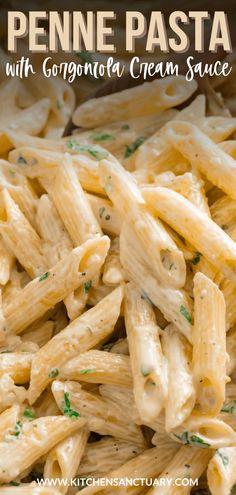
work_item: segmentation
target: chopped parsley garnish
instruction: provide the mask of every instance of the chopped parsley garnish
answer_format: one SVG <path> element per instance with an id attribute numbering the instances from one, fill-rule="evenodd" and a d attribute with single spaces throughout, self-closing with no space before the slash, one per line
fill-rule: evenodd
<path id="1" fill-rule="evenodd" d="M 127 124 L 125 124 L 121 126 L 121 130 L 129 130 L 130 128 L 131 127 Z"/>
<path id="2" fill-rule="evenodd" d="M 85 281 L 84 288 L 84 292 L 87 293 L 89 292 L 92 286 L 92 281 L 90 280 L 86 282 Z"/>
<path id="3" fill-rule="evenodd" d="M 91 373 L 96 372 L 96 368 L 93 368 L 89 369 L 83 369 L 78 372 L 82 375 L 83 375 Z"/>
<path id="4" fill-rule="evenodd" d="M 14 169 L 10 168 L 12 169 L 9 169 L 9 173 L 12 177 L 15 176 L 15 172 L 16 173 Z"/>
<path id="5" fill-rule="evenodd" d="M 218 451 L 216 452 L 219 456 L 221 459 L 224 466 L 227 466 L 229 463 L 229 458 L 225 455 L 220 452 L 220 450 L 216 450 Z"/>
<path id="6" fill-rule="evenodd" d="M 175 263 L 171 263 L 169 267 L 169 271 L 170 270 L 173 268 L 174 264 Z"/>
<path id="7" fill-rule="evenodd" d="M 8 350 L 3 350 L 5 351 L 1 351 L 0 354 L 10 353 L 14 351 Z"/>
<path id="8" fill-rule="evenodd" d="M 27 164 L 27 160 L 21 155 L 19 155 L 17 161 L 18 164 L 22 164 L 26 165 Z"/>
<path id="9" fill-rule="evenodd" d="M 144 378 L 145 377 L 146 377 L 150 375 L 151 371 L 149 368 L 142 366 L 141 368 L 141 372 Z"/>
<path id="10" fill-rule="evenodd" d="M 54 378 L 58 376 L 59 372 L 58 368 L 54 368 L 48 373 L 48 377 L 50 378 Z"/>
<path id="11" fill-rule="evenodd" d="M 14 487 L 20 486 L 20 482 L 14 481 L 14 480 L 9 483 L 11 486 L 16 486 Z"/>
<path id="12" fill-rule="evenodd" d="M 32 421 L 32 420 L 36 418 L 34 411 L 31 409 L 25 409 L 23 413 L 23 417 L 25 417 Z"/>
<path id="13" fill-rule="evenodd" d="M 39 277 L 39 282 L 46 280 L 49 276 L 51 274 L 49 272 L 45 272 L 42 276 Z"/>
<path id="14" fill-rule="evenodd" d="M 236 400 L 234 400 L 230 402 L 221 409 L 221 412 L 224 412 L 229 413 L 235 416 L 236 416 Z"/>
<path id="15" fill-rule="evenodd" d="M 16 436 L 17 438 L 21 433 L 23 424 L 22 423 L 19 419 L 16 423 L 14 431 L 13 430 L 12 435 Z"/>
<path id="16" fill-rule="evenodd" d="M 86 63 L 90 63 L 94 62 L 92 60 L 92 56 L 90 52 L 86 50 L 82 50 L 82 51 L 78 53 L 78 54 L 82 60 L 82 61 Z"/>
<path id="17" fill-rule="evenodd" d="M 89 145 L 83 144 L 79 144 L 75 139 L 71 138 L 66 144 L 67 148 L 68 148 L 79 153 L 83 153 L 84 152 L 89 154 L 94 158 L 98 160 L 101 160 L 108 157 L 108 152 L 101 150 Z"/>
<path id="18" fill-rule="evenodd" d="M 236 483 L 232 486 L 231 490 L 230 495 L 236 495 Z"/>
<path id="19" fill-rule="evenodd" d="M 76 411 L 71 408 L 71 404 L 69 398 L 69 394 L 68 392 L 64 392 L 64 401 L 62 402 L 62 406 L 63 414 L 68 417 L 72 418 L 76 418 L 80 417 L 80 413 Z"/>
<path id="20" fill-rule="evenodd" d="M 111 134 L 104 132 L 100 132 L 102 133 L 95 133 L 91 135 L 91 138 L 95 141 L 100 142 L 104 141 L 113 140 L 114 138 Z"/>
<path id="21" fill-rule="evenodd" d="M 182 305 L 180 307 L 180 312 L 185 319 L 192 325 L 193 325 L 192 317 L 191 316 L 186 308 Z"/>
<path id="22" fill-rule="evenodd" d="M 125 159 L 129 158 L 138 148 L 142 145 L 146 138 L 142 137 L 140 137 L 136 139 L 136 141 L 131 144 L 126 146 L 126 148 L 124 156 Z"/>
<path id="23" fill-rule="evenodd" d="M 100 209 L 99 207 L 99 217 L 102 218 L 105 211 L 105 207 L 101 207 Z"/>
<path id="24" fill-rule="evenodd" d="M 196 252 L 194 258 L 192 259 L 192 263 L 193 265 L 197 265 L 200 261 L 202 254 L 200 252 Z"/>
<path id="25" fill-rule="evenodd" d="M 196 435 L 189 435 L 189 433 L 187 432 L 185 432 L 181 435 L 179 435 L 175 434 L 175 437 L 183 443 L 187 445 L 193 445 L 204 448 L 210 447 L 210 444 L 205 442 L 202 438 Z"/>

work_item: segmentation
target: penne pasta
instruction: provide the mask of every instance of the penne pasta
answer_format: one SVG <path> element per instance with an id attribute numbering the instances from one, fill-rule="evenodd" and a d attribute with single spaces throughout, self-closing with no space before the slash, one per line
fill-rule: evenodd
<path id="1" fill-rule="evenodd" d="M 236 246 L 232 239 L 209 218 L 186 199 L 174 191 L 170 191 L 165 188 L 158 187 L 145 189 L 143 193 L 146 200 L 155 210 L 161 218 L 165 221 L 189 242 L 211 262 L 215 266 L 224 273 L 225 276 L 234 282 L 236 279 L 234 271 L 234 264 L 236 264 Z"/>

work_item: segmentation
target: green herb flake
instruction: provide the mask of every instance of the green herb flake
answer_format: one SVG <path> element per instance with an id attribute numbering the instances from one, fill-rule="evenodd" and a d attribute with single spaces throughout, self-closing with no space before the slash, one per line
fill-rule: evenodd
<path id="1" fill-rule="evenodd" d="M 9 484 L 12 486 L 16 486 L 14 487 L 20 486 L 21 483 L 13 480 L 13 482 L 12 480 Z"/>
<path id="2" fill-rule="evenodd" d="M 127 124 L 125 124 L 121 126 L 121 130 L 129 130 L 130 128 L 131 127 Z"/>
<path id="3" fill-rule="evenodd" d="M 192 259 L 192 263 L 193 265 L 197 265 L 200 261 L 202 254 L 200 252 L 196 252 L 194 258 Z"/>
<path id="4" fill-rule="evenodd" d="M 82 50 L 82 51 L 78 53 L 78 54 L 82 60 L 82 61 L 86 63 L 90 63 L 94 62 L 92 60 L 92 55 L 89 51 L 85 50 Z"/>
<path id="5" fill-rule="evenodd" d="M 58 368 L 54 368 L 48 373 L 48 377 L 51 378 L 55 378 L 59 375 L 59 371 Z"/>
<path id="6" fill-rule="evenodd" d="M 25 417 L 32 421 L 33 420 L 36 418 L 34 411 L 31 409 L 25 409 L 23 413 L 23 417 Z"/>
<path id="7" fill-rule="evenodd" d="M 89 145 L 84 144 L 80 144 L 74 139 L 72 138 L 67 141 L 66 146 L 68 148 L 79 153 L 86 153 L 90 154 L 94 159 L 101 160 L 108 157 L 108 152 L 106 151 L 101 150 Z"/>
<path id="8" fill-rule="evenodd" d="M 192 317 L 191 316 L 186 308 L 182 305 L 180 307 L 180 312 L 185 319 L 192 325 L 193 325 Z"/>
<path id="9" fill-rule="evenodd" d="M 97 142 L 101 142 L 110 140 L 114 140 L 114 138 L 111 134 L 104 132 L 100 132 L 102 133 L 95 133 L 91 135 L 91 139 L 92 139 Z"/>
<path id="10" fill-rule="evenodd" d="M 13 430 L 12 435 L 17 436 L 15 437 L 19 437 L 19 434 L 20 436 L 22 430 L 23 424 L 22 422 L 18 420 L 16 423 L 14 431 Z"/>
<path id="11" fill-rule="evenodd" d="M 105 211 L 105 207 L 101 207 L 100 209 L 99 207 L 99 217 L 102 218 Z"/>
<path id="12" fill-rule="evenodd" d="M 196 435 L 191 435 L 190 438 L 190 444 L 192 444 L 196 445 L 200 447 L 204 447 L 205 448 L 210 447 L 210 444 L 206 442 L 200 437 Z"/>
<path id="13" fill-rule="evenodd" d="M 71 408 L 71 404 L 69 398 L 69 394 L 68 392 L 64 392 L 64 401 L 62 402 L 62 406 L 63 414 L 68 417 L 73 418 L 77 418 L 81 416 L 79 412 L 76 411 Z"/>
<path id="14" fill-rule="evenodd" d="M 205 442 L 202 438 L 196 435 L 189 435 L 189 433 L 187 432 L 183 432 L 183 434 L 179 435 L 175 434 L 175 437 L 183 443 L 187 445 L 193 445 L 204 448 L 210 447 L 210 444 Z"/>
<path id="15" fill-rule="evenodd" d="M 83 369 L 78 372 L 82 375 L 84 375 L 89 374 L 95 372 L 96 372 L 96 368 L 92 368 L 90 369 Z"/>
<path id="16" fill-rule="evenodd" d="M 236 483 L 232 486 L 231 490 L 230 495 L 236 495 Z"/>
<path id="17" fill-rule="evenodd" d="M 24 156 L 20 154 L 18 157 L 17 162 L 18 164 L 23 165 L 21 164 L 25 165 L 27 164 L 27 160 L 23 157 Z"/>
<path id="18" fill-rule="evenodd" d="M 146 377 L 150 375 L 151 371 L 148 367 L 142 366 L 141 368 L 141 372 L 143 377 Z"/>
<path id="19" fill-rule="evenodd" d="M 90 280 L 86 282 L 85 281 L 84 288 L 84 292 L 87 293 L 89 292 L 92 286 L 92 281 Z"/>
<path id="20" fill-rule="evenodd" d="M 129 158 L 138 148 L 142 145 L 146 138 L 142 137 L 140 137 L 136 139 L 136 141 L 131 144 L 126 146 L 126 148 L 124 156 L 125 159 Z"/>
<path id="21" fill-rule="evenodd" d="M 175 263 L 171 263 L 169 267 L 169 271 L 170 270 L 173 268 L 174 264 Z"/>
<path id="22" fill-rule="evenodd" d="M 14 351 L 8 350 L 4 350 L 0 352 L 0 354 L 12 353 Z"/>
<path id="23" fill-rule="evenodd" d="M 221 412 L 225 412 L 233 415 L 236 416 L 236 400 L 234 400 L 230 402 L 224 406 L 223 407 L 221 410 Z"/>
<path id="24" fill-rule="evenodd" d="M 223 453 L 219 451 L 221 450 L 217 450 L 216 454 L 217 452 L 217 454 L 221 459 L 224 466 L 227 466 L 229 463 L 229 459 L 226 455 L 222 454 Z"/>
<path id="25" fill-rule="evenodd" d="M 45 272 L 42 276 L 39 277 L 39 282 L 46 280 L 49 276 L 51 274 L 49 272 Z"/>
<path id="26" fill-rule="evenodd" d="M 13 177 L 14 177 L 16 172 L 15 171 L 14 169 L 10 168 L 9 170 L 9 174 Z"/>

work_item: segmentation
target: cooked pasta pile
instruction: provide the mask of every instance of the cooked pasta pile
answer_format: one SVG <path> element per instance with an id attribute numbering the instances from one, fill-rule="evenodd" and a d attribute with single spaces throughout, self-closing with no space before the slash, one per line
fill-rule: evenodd
<path id="1" fill-rule="evenodd" d="M 169 77 L 86 102 L 76 108 L 74 90 L 60 79 L 47 80 L 30 79 L 24 84 L 16 79 L 2 83 L 0 89 L 0 276 L 1 294 L 0 319 L 0 495 L 40 495 L 79 494 L 78 487 L 60 485 L 59 480 L 115 478 L 173 479 L 172 485 L 138 486 L 82 486 L 83 494 L 178 495 L 198 494 L 227 495 L 236 493 L 236 253 L 236 122 L 213 89 L 206 96 L 197 91 L 197 81 L 189 83 L 182 77 Z M 77 128 L 70 137 L 62 137 L 63 127 L 71 114 Z M 173 483 L 177 479 L 199 479 L 199 490 Z M 57 480 L 56 486 L 38 487 L 38 480 Z"/>

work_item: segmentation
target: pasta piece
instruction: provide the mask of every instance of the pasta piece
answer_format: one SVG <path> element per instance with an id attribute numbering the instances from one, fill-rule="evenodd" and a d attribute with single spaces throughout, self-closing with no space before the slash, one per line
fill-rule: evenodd
<path id="1" fill-rule="evenodd" d="M 28 342 L 28 341 L 36 343 L 38 347 L 42 347 L 44 345 L 52 338 L 54 329 L 54 322 L 52 321 L 46 321 L 46 322 L 31 331 L 24 332 L 21 336 L 22 341 L 24 342 Z"/>
<path id="2" fill-rule="evenodd" d="M 130 367 L 130 361 L 128 356 L 117 354 L 113 352 L 111 353 L 98 350 L 90 350 L 90 351 L 83 353 L 66 363 L 60 370 L 60 375 L 63 379 L 70 380 L 74 380 L 82 382 L 111 384 L 117 386 L 132 387 L 132 379 Z"/>
<path id="3" fill-rule="evenodd" d="M 19 261 L 21 264 L 32 278 L 45 271 L 45 263 L 42 252 L 42 243 L 38 235 L 10 196 L 7 190 L 3 190 L 1 195 L 2 205 L 0 219 L 0 232 L 2 235 L 6 245 Z"/>
<path id="4" fill-rule="evenodd" d="M 169 431 L 181 425 L 191 413 L 195 403 L 195 392 L 192 375 L 190 367 L 191 355 L 191 350 L 189 345 L 185 338 L 177 332 L 173 325 L 169 325 L 165 330 L 162 337 L 162 345 L 165 357 L 167 358 L 168 364 L 168 391 L 165 408 L 165 422 L 166 430 Z"/>
<path id="5" fill-rule="evenodd" d="M 15 132 L 19 131 L 25 133 L 25 134 L 36 135 L 40 133 L 44 127 L 48 118 L 49 113 L 50 109 L 50 99 L 45 98 L 40 100 L 30 107 L 13 114 L 8 117 L 0 118 L 0 148 L 1 152 L 7 151 L 11 149 L 11 142 L 6 138 L 5 131 L 12 130 L 14 129 Z"/>
<path id="6" fill-rule="evenodd" d="M 205 135 L 193 125 L 182 122 L 176 122 L 173 124 L 167 126 L 165 134 L 170 143 L 176 148 L 181 151 L 182 154 L 191 161 L 192 165 L 196 166 L 212 183 L 221 189 L 227 194 L 234 199 L 236 199 L 235 186 L 235 171 L 236 169 L 235 160 L 232 158 L 215 144 Z"/>
<path id="7" fill-rule="evenodd" d="M 51 449 L 59 442 L 85 425 L 85 420 L 81 418 L 77 417 L 73 419 L 69 417 L 57 416 L 48 416 L 50 417 L 40 418 L 23 424 L 20 428 L 20 434 L 16 436 L 12 433 L 13 439 L 6 440 L 0 443 L 0 479 L 3 484 L 14 479 L 43 455 L 47 453 Z M 37 443 L 37 449 L 34 447 Z"/>
<path id="8" fill-rule="evenodd" d="M 234 327 L 227 333 L 226 342 L 226 346 L 228 358 L 227 361 L 227 375 L 231 375 L 234 371 L 236 367 L 236 327 Z"/>
<path id="9" fill-rule="evenodd" d="M 50 185 L 49 194 L 51 196 L 59 214 L 75 246 L 79 245 L 87 240 L 102 234 L 100 227 L 94 215 L 87 198 L 83 191 L 73 167 L 71 159 L 67 154 L 61 166 L 58 170 L 53 185 Z"/>
<path id="10" fill-rule="evenodd" d="M 217 415 L 221 409 L 225 399 L 225 387 L 227 379 L 226 372 L 226 364 L 227 360 L 226 347 L 225 310 L 225 304 L 223 294 L 213 282 L 199 271 L 194 278 L 194 317 L 193 340 L 193 375 L 196 388 L 197 400 L 203 413 L 208 414 Z"/>
<path id="11" fill-rule="evenodd" d="M 9 432 L 13 430 L 18 419 L 19 419 L 20 413 L 20 406 L 16 404 L 11 407 L 0 414 L 0 442 L 2 442 L 9 433 Z"/>
<path id="12" fill-rule="evenodd" d="M 144 447 L 145 444 L 141 429 L 127 418 L 125 415 L 121 416 L 115 405 L 103 399 L 96 394 L 93 394 L 82 389 L 80 384 L 75 382 L 62 382 L 55 380 L 52 385 L 52 391 L 58 406 L 63 410 L 65 395 L 69 395 L 70 401 L 75 411 L 79 411 L 82 417 L 86 419 L 89 429 L 102 435 L 111 435 Z"/>
<path id="13" fill-rule="evenodd" d="M 0 285 L 4 286 L 5 285 L 6 285 L 10 278 L 10 275 L 11 269 L 13 265 L 14 260 L 14 256 L 6 249 L 6 245 L 4 243 L 2 239 L 0 239 Z"/>
<path id="14" fill-rule="evenodd" d="M 26 400 L 27 396 L 27 392 L 25 388 L 23 387 L 17 386 L 15 385 L 13 380 L 9 375 L 7 372 L 0 377 L 0 413 L 11 406 L 18 404 L 20 405 Z"/>
<path id="15" fill-rule="evenodd" d="M 80 247 L 76 248 L 65 258 L 57 263 L 53 268 L 46 272 L 40 277 L 36 278 L 22 289 L 14 300 L 6 306 L 5 311 L 6 320 L 9 331 L 14 330 L 15 333 L 20 333 L 34 321 L 41 317 L 48 309 L 52 308 L 68 294 L 73 290 L 82 285 L 88 290 L 91 286 L 91 280 L 97 272 L 99 268 L 103 263 L 109 247 L 109 241 L 107 237 L 103 237 L 95 240 L 89 240 Z M 24 312 L 20 311 L 24 305 Z"/>
<path id="16" fill-rule="evenodd" d="M 137 445 L 115 438 L 105 437 L 97 442 L 89 443 L 87 445 L 77 472 L 78 476 L 88 475 L 97 476 L 101 476 L 112 470 L 117 468 L 142 452 L 142 448 Z"/>
<path id="17" fill-rule="evenodd" d="M 29 381 L 32 357 L 32 353 L 23 352 L 5 353 L 1 354 L 0 352 L 0 377 L 4 375 L 4 374 L 8 374 L 14 381 L 18 385 L 27 383 Z"/>
<path id="18" fill-rule="evenodd" d="M 197 88 L 197 84 L 194 80 L 190 83 L 186 83 L 185 77 L 180 76 L 179 78 L 168 77 L 156 80 L 131 89 L 124 90 L 119 93 L 113 93 L 112 95 L 104 96 L 98 99 L 91 99 L 78 107 L 73 115 L 73 122 L 76 126 L 80 127 L 90 128 L 133 117 L 140 117 L 162 111 L 175 106 L 186 100 L 194 93 Z"/>
<path id="19" fill-rule="evenodd" d="M 141 297 L 140 293 L 136 290 L 134 285 L 129 284 L 126 286 L 125 301 L 125 321 L 129 347 L 132 373 L 133 377 L 135 402 L 141 418 L 143 422 L 149 422 L 156 418 L 164 406 L 167 394 L 167 372 L 165 359 L 162 352 L 159 336 L 159 329 L 156 322 L 155 315 L 150 303 Z"/>
<path id="20" fill-rule="evenodd" d="M 123 282 L 124 281 L 124 277 L 122 269 L 120 262 L 119 253 L 119 238 L 115 238 L 115 239 L 111 241 L 111 244 L 109 252 L 104 264 L 103 271 L 103 280 L 104 284 L 111 285 L 111 286 L 119 284 Z"/>
<path id="21" fill-rule="evenodd" d="M 136 495 L 140 494 L 142 479 L 148 480 L 157 477 L 164 470 L 166 465 L 170 462 L 178 447 L 169 447 L 165 448 L 156 447 L 146 450 L 136 457 L 127 462 L 117 469 L 106 474 L 106 479 L 124 479 L 135 478 L 137 472 L 139 479 L 139 483 L 136 479 L 136 483 L 131 486 L 119 486 L 114 489 L 118 495 Z M 108 494 L 112 493 L 113 487 L 109 490 L 109 486 L 104 487 L 94 486 L 95 487 L 90 486 L 84 489 L 84 495 L 91 495 L 97 493 Z"/>
<path id="22" fill-rule="evenodd" d="M 48 261 L 48 266 L 53 266 L 61 259 L 69 253 L 73 247 L 71 240 L 58 214 L 54 205 L 50 199 L 49 199 L 48 195 L 45 194 L 40 197 L 38 204 L 36 220 L 37 221 L 38 229 L 41 237 L 44 241 L 44 252 L 47 257 Z"/>
<path id="23" fill-rule="evenodd" d="M 64 494 L 67 493 L 69 486 L 61 486 L 58 479 L 67 480 L 68 485 L 75 475 L 77 471 L 86 446 L 89 433 L 87 429 L 82 429 L 75 433 L 74 433 L 58 444 L 48 453 L 44 468 L 44 479 L 53 480 L 57 482 L 59 491 Z"/>
<path id="24" fill-rule="evenodd" d="M 50 487 L 39 487 L 38 484 L 31 484 L 29 485 L 25 483 L 20 486 L 17 486 L 1 487 L 1 495 L 60 495 L 62 491 L 58 491 L 56 488 Z"/>
<path id="25" fill-rule="evenodd" d="M 97 305 L 72 322 L 62 331 L 57 335 L 36 353 L 33 359 L 31 371 L 31 378 L 29 392 L 29 399 L 32 404 L 50 382 L 59 374 L 60 368 L 65 362 L 75 357 L 78 353 L 82 353 L 93 347 L 105 339 L 112 331 L 120 313 L 120 307 L 123 297 L 123 288 L 117 288 Z"/>
<path id="26" fill-rule="evenodd" d="M 183 159 L 176 151 L 172 149 L 168 142 L 163 137 L 160 129 L 153 133 L 153 135 L 148 139 L 144 141 L 134 154 L 130 157 L 129 162 L 132 162 L 133 168 L 137 170 L 146 168 L 149 170 L 153 170 L 157 172 L 165 162 L 168 162 L 169 169 L 172 169 L 171 165 L 179 159 Z M 193 102 L 175 115 L 169 120 L 180 120 L 195 121 L 197 119 L 205 116 L 205 97 L 202 95 L 198 95 L 193 101 Z"/>
<path id="27" fill-rule="evenodd" d="M 147 208 L 140 192 L 131 174 L 125 171 L 119 163 L 106 160 L 103 160 L 99 166 L 99 172 L 101 175 L 101 179 L 107 193 L 117 209 L 123 216 L 130 215 L 130 220 L 133 229 L 143 247 L 144 255 L 148 252 L 147 259 L 158 279 L 164 286 L 169 286 L 178 288 L 183 286 L 185 281 L 185 262 L 182 254 L 168 234 L 159 220 L 152 215 Z M 172 270 L 169 269 L 172 264 Z"/>
<path id="28" fill-rule="evenodd" d="M 10 162 L 15 165 L 16 172 L 19 168 L 22 174 L 32 179 L 35 178 L 48 178 L 52 180 L 54 175 L 56 172 L 59 165 L 64 159 L 64 155 L 63 153 L 48 151 L 34 148 L 22 147 L 24 148 L 19 148 L 10 152 L 8 157 Z M 72 161 L 82 187 L 87 191 L 103 194 L 105 194 L 99 182 L 97 162 L 86 154 L 82 155 L 72 155 Z M 67 147 L 66 151 L 68 152 L 69 148 Z"/>
<path id="29" fill-rule="evenodd" d="M 230 447 L 226 448 L 222 448 L 216 451 L 209 463 L 207 471 L 207 478 L 210 490 L 213 495 L 223 495 L 233 493 L 236 481 L 236 447 Z"/>
<path id="30" fill-rule="evenodd" d="M 91 194 L 87 194 L 88 198 L 93 211 L 95 216 L 101 227 L 103 231 L 115 235 L 119 235 L 120 233 L 121 224 L 122 220 L 119 214 L 112 205 L 111 202 L 103 198 Z"/>
<path id="31" fill-rule="evenodd" d="M 155 185 L 167 187 L 179 193 L 185 197 L 201 210 L 210 216 L 210 212 L 205 194 L 203 185 L 203 181 L 195 174 L 188 172 L 184 174 L 179 176 L 171 175 L 170 177 L 166 177 L 166 173 L 156 176 Z"/>
<path id="32" fill-rule="evenodd" d="M 137 237 L 132 230 L 127 220 L 123 224 L 120 239 L 120 255 L 122 265 L 126 272 L 127 276 L 136 286 L 140 290 L 140 294 L 150 302 L 160 309 L 166 320 L 175 324 L 179 331 L 185 335 L 187 339 L 191 342 L 191 336 L 193 320 L 192 313 L 192 304 L 191 300 L 183 290 L 179 290 L 167 288 L 159 284 L 150 267 L 146 266 L 146 259 L 143 259 L 143 250 Z"/>
<path id="33" fill-rule="evenodd" d="M 143 193 L 146 200 L 155 210 L 161 218 L 165 221 L 197 249 L 201 253 L 228 278 L 234 282 L 236 281 L 235 269 L 236 261 L 236 245 L 228 235 L 221 229 L 209 218 L 186 199 L 174 191 L 167 190 L 166 188 L 156 187 L 158 188 L 146 188 Z"/>
<path id="34" fill-rule="evenodd" d="M 196 449 L 192 449 L 188 446 L 183 446 L 175 455 L 173 459 L 165 466 L 165 470 L 160 475 L 159 480 L 165 478 L 166 472 L 168 473 L 168 479 L 172 479 L 172 486 L 164 485 L 155 486 L 147 492 L 150 495 L 190 495 L 191 490 L 192 488 L 190 483 L 187 485 L 178 482 L 187 478 L 194 480 L 198 479 L 205 470 L 212 454 L 208 451 L 201 451 Z M 176 479 L 177 483 L 174 482 Z"/>
<path id="35" fill-rule="evenodd" d="M 171 433 L 171 438 L 179 441 L 182 443 L 196 447 L 217 449 L 223 447 L 227 447 L 236 446 L 236 433 L 232 427 L 224 421 L 225 417 L 220 416 L 220 419 L 206 415 L 192 414 L 183 424 Z"/>

